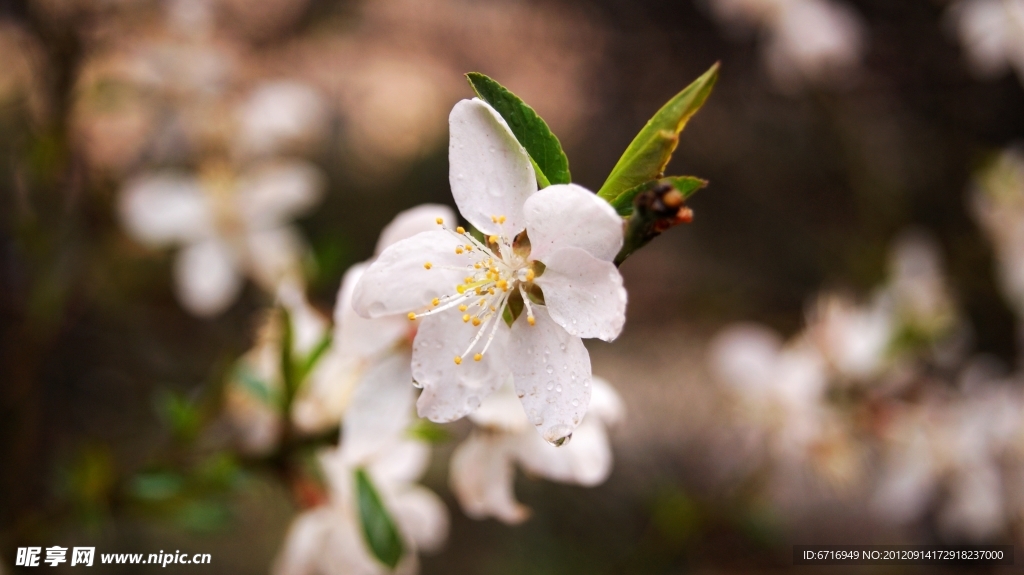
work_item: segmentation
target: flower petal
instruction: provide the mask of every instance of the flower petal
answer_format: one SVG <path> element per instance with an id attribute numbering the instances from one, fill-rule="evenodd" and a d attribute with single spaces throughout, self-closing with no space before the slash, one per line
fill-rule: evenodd
<path id="1" fill-rule="evenodd" d="M 509 432 L 518 432 L 529 429 L 529 425 L 522 405 L 515 393 L 511 379 L 499 389 L 484 399 L 480 407 L 467 416 L 477 425 L 494 430 Z"/>
<path id="2" fill-rule="evenodd" d="M 586 414 L 591 394 L 591 367 L 589 355 L 580 338 L 569 334 L 550 318 L 544 307 L 538 306 L 535 310 L 536 325 L 521 321 L 513 323 L 510 351 L 517 359 L 512 366 L 516 392 L 520 397 L 528 419 L 540 432 L 546 441 L 554 443 L 570 435 Z"/>
<path id="3" fill-rule="evenodd" d="M 522 523 L 528 516 L 530 511 L 516 500 L 513 491 L 514 470 L 509 449 L 504 435 L 483 434 L 474 432 L 468 439 L 458 446 L 452 456 L 449 475 L 451 488 L 464 511 L 470 518 L 479 519 L 494 517 L 508 524 Z"/>
<path id="4" fill-rule="evenodd" d="M 352 358 L 344 357 L 338 353 L 328 352 L 320 360 L 307 378 L 306 382 L 293 402 L 292 418 L 297 428 L 306 433 L 315 433 L 327 430 L 338 425 L 351 400 L 353 392 L 363 373 L 362 362 Z"/>
<path id="5" fill-rule="evenodd" d="M 337 517 L 330 507 L 319 507 L 297 515 L 289 528 L 282 547 L 274 561 L 271 571 L 272 575 L 311 575 L 317 572 L 317 562 L 326 547 L 329 532 Z"/>
<path id="6" fill-rule="evenodd" d="M 212 213 L 206 197 L 198 181 L 194 178 L 183 174 L 164 173 L 140 177 L 128 183 L 119 198 L 119 210 L 122 222 L 131 236 L 144 244 L 155 247 L 209 237 L 214 229 Z"/>
<path id="7" fill-rule="evenodd" d="M 213 316 L 225 310 L 236 298 L 242 287 L 242 279 L 238 271 L 238 263 L 232 250 L 225 244 L 213 238 L 186 247 L 180 251 L 175 261 L 174 272 L 178 297 L 184 308 L 194 315 L 205 317 Z"/>
<path id="8" fill-rule="evenodd" d="M 424 388 L 417 403 L 419 415 L 436 422 L 449 422 L 460 418 L 477 409 L 488 396 L 506 382 L 511 372 L 508 360 L 508 350 L 510 331 L 500 318 L 491 345 L 480 361 L 474 361 L 473 357 L 464 357 L 458 365 L 455 361 L 456 356 L 462 356 L 480 329 L 488 329 L 474 349 L 481 347 L 490 335 L 491 324 L 478 327 L 462 321 L 461 313 L 453 309 L 423 319 L 413 344 L 412 372 L 414 379 Z"/>
<path id="9" fill-rule="evenodd" d="M 358 264 L 349 268 L 344 275 L 337 299 L 335 310 L 334 346 L 337 354 L 349 358 L 369 359 L 389 350 L 405 338 L 415 326 L 404 316 L 390 316 L 373 319 L 367 319 L 358 315 L 352 306 L 352 300 L 356 286 L 369 264 Z"/>
<path id="10" fill-rule="evenodd" d="M 237 207 L 251 230 L 257 230 L 275 227 L 288 222 L 294 218 L 305 213 L 321 201 L 324 187 L 324 176 L 316 166 L 308 162 L 292 161 L 266 165 L 242 175 L 238 182 Z"/>
<path id="11" fill-rule="evenodd" d="M 470 261 L 466 254 L 460 255 L 455 254 L 455 248 L 465 243 L 457 236 L 449 231 L 438 230 L 422 233 L 394 244 L 385 249 L 365 272 L 356 287 L 353 297 L 353 305 L 358 314 L 366 318 L 373 318 L 421 310 L 427 307 L 434 298 L 456 293 L 456 287 L 467 273 L 461 269 L 448 269 L 454 266 L 464 268 Z M 427 263 L 431 264 L 430 269 L 425 268 Z"/>
<path id="12" fill-rule="evenodd" d="M 586 486 L 592 486 L 602 483 L 610 474 L 612 467 L 612 453 L 604 426 L 596 418 L 588 417 L 575 431 L 570 442 L 560 447 L 556 447 L 546 442 L 534 433 L 522 434 L 516 445 L 516 453 L 523 467 L 533 474 L 555 481 Z"/>
<path id="13" fill-rule="evenodd" d="M 563 247 L 576 247 L 584 250 L 600 260 L 613 261 L 623 245 L 623 220 L 608 203 L 583 187 L 573 184 L 551 185 L 530 196 L 524 206 L 526 225 L 531 244 L 531 259 L 543 260 L 549 254 Z"/>
<path id="14" fill-rule="evenodd" d="M 549 254 L 543 262 L 547 266 L 543 274 L 534 281 L 543 291 L 546 304 L 551 317 L 570 334 L 583 338 L 599 338 L 606 341 L 612 341 L 620 334 L 624 324 L 627 296 L 621 275 L 616 267 L 610 262 L 598 259 L 580 248 L 566 247 Z"/>
<path id="15" fill-rule="evenodd" d="M 486 234 L 513 237 L 526 226 L 523 211 L 524 202 L 537 190 L 536 175 L 527 152 L 514 136 L 504 120 L 491 106 L 478 99 L 458 101 L 450 115 L 449 175 L 453 196 L 461 214 L 474 226 Z M 506 216 L 503 225 L 492 221 L 492 216 Z"/>
<path id="16" fill-rule="evenodd" d="M 621 398 L 612 385 L 601 377 L 593 376 L 592 380 L 593 386 L 591 399 L 588 411 L 588 416 L 597 419 L 606 426 L 611 426 L 619 423 L 625 418 L 625 407 Z"/>
<path id="17" fill-rule="evenodd" d="M 413 543 L 418 550 L 429 552 L 438 550 L 444 543 L 447 538 L 449 530 L 449 519 L 447 509 L 443 501 L 433 492 L 423 487 L 414 485 L 394 495 L 392 511 L 404 536 Z"/>
<path id="18" fill-rule="evenodd" d="M 371 458 L 401 439 L 412 418 L 414 395 L 408 357 L 404 354 L 392 354 L 368 369 L 356 388 L 343 422 L 343 438 L 341 446 L 342 457 L 348 465 L 356 466 L 364 464 Z"/>
<path id="19" fill-rule="evenodd" d="M 381 232 L 376 247 L 375 254 L 380 254 L 383 250 L 399 241 L 410 238 L 422 232 L 435 231 L 440 228 L 436 220 L 441 219 L 445 226 L 452 227 L 456 225 L 456 216 L 452 209 L 447 206 L 439 204 L 422 204 L 399 213 Z"/>
<path id="20" fill-rule="evenodd" d="M 265 290 L 274 292 L 284 280 L 301 283 L 303 278 L 301 260 L 307 249 L 305 242 L 296 229 L 289 225 L 272 229 L 261 230 L 251 234 L 246 238 L 248 243 L 248 270 L 253 280 Z"/>

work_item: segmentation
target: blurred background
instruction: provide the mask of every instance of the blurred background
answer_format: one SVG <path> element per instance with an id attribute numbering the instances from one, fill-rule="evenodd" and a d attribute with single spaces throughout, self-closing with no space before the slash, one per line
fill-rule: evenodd
<path id="1" fill-rule="evenodd" d="M 447 486 L 447 460 L 454 442 L 440 442 L 425 482 L 448 502 L 453 524 L 446 549 L 420 558 L 422 573 L 643 573 L 746 572 L 790 569 L 793 543 L 1016 543 L 1024 533 L 1024 481 L 1018 424 L 1000 442 L 962 448 L 989 453 L 1001 479 L 964 488 L 957 471 L 981 465 L 936 454 L 896 499 L 923 499 L 895 518 L 872 504 L 887 490 L 903 413 L 925 420 L 914 432 L 960 418 L 959 406 L 979 403 L 981 428 L 994 417 L 970 390 L 994 381 L 1015 403 L 1024 386 L 1013 374 L 1020 345 L 1012 292 L 1014 232 L 1000 233 L 976 203 L 999 156 L 1024 135 L 1024 26 L 1011 23 L 1020 2 L 994 0 L 978 46 L 968 19 L 978 0 L 716 1 L 314 0 L 0 0 L 0 565 L 11 570 L 17 546 L 95 544 L 100 551 L 147 552 L 185 548 L 213 554 L 213 566 L 176 569 L 266 574 L 296 510 L 295 495 L 271 474 L 246 467 L 244 458 L 197 461 L 178 441 L 204 423 L 203 450 L 223 444 L 218 399 L 231 364 L 254 344 L 256 326 L 275 300 L 265 278 L 279 272 L 241 258 L 232 287 L 212 295 L 184 280 L 176 256 L 188 238 L 145 236 L 122 198 L 141 183 L 173 174 L 175 187 L 222 177 L 258 182 L 266 166 L 304 165 L 320 192 L 294 218 L 310 302 L 329 317 L 344 270 L 372 255 L 379 231 L 398 211 L 426 202 L 452 204 L 447 177 L 447 114 L 455 102 L 473 95 L 462 74 L 475 70 L 493 77 L 532 105 L 563 142 L 575 182 L 596 190 L 634 135 L 664 102 L 719 60 L 722 75 L 708 103 L 685 130 L 668 173 L 699 176 L 711 183 L 689 202 L 695 221 L 667 232 L 621 266 L 630 298 L 626 331 L 614 344 L 589 342 L 595 372 L 614 384 L 626 404 L 626 421 L 611 432 L 616 467 L 606 484 L 593 488 L 556 484 L 518 474 L 517 493 L 534 514 L 519 527 L 466 518 Z M 738 354 L 783 353 L 815 343 L 816 328 L 829 320 L 817 294 L 826 290 L 859 311 L 910 267 L 941 283 L 940 326 L 897 350 L 891 325 L 878 365 L 849 377 L 821 350 L 832 371 L 811 395 L 839 424 L 815 424 L 804 444 L 786 435 L 794 400 L 769 418 L 722 375 L 722 330 L 736 321 L 759 322 L 762 347 Z M 163 468 L 205 468 L 201 499 L 170 509 L 118 496 L 158 459 Z M 1024 170 L 1008 161 L 1007 189 L 1024 197 Z M 744 371 L 775 382 L 772 359 Z M 996 519 L 971 498 L 997 493 Z M 946 511 L 946 502 L 966 499 L 964 516 Z M 897 285 L 883 308 L 903 310 Z M 920 249 L 900 257 L 890 250 L 908 242 Z M 855 323 L 850 337 L 858 342 L 871 328 Z M 820 473 L 815 457 L 843 470 Z M 111 572 L 149 572 L 137 567 L 100 567 Z M 470 428 L 450 425 L 453 438 Z"/>

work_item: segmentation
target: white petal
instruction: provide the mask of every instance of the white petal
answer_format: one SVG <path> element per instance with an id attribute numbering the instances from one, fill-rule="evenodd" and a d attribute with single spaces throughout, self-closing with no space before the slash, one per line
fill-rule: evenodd
<path id="1" fill-rule="evenodd" d="M 773 377 L 776 371 L 783 343 L 782 338 L 774 331 L 758 324 L 748 323 L 739 323 L 726 328 L 713 338 L 708 351 L 709 364 L 713 374 L 722 382 L 744 395 L 763 395 L 766 387 L 765 382 Z"/>
<path id="2" fill-rule="evenodd" d="M 239 128 L 234 147 L 246 155 L 259 155 L 280 152 L 282 148 L 314 139 L 324 132 L 326 125 L 327 107 L 318 93 L 308 86 L 294 81 L 273 81 L 260 84 L 237 110 Z"/>
<path id="3" fill-rule="evenodd" d="M 292 418 L 297 428 L 305 433 L 314 433 L 327 430 L 340 424 L 343 414 L 350 403 L 352 394 L 363 373 L 363 362 L 353 358 L 344 357 L 332 350 L 324 355 L 307 378 L 305 384 L 293 403 Z"/>
<path id="4" fill-rule="evenodd" d="M 321 201 L 323 195 L 324 177 L 318 168 L 311 163 L 295 161 L 266 165 L 245 174 L 239 179 L 237 196 L 238 208 L 250 229 L 256 230 L 274 227 L 288 222 L 292 219 L 307 212 Z"/>
<path id="5" fill-rule="evenodd" d="M 412 541 L 417 550 L 429 552 L 438 550 L 446 541 L 449 530 L 449 519 L 447 509 L 443 501 L 434 492 L 419 486 L 413 486 L 395 495 L 392 510 L 399 527 L 407 539 Z"/>
<path id="6" fill-rule="evenodd" d="M 522 434 L 516 445 L 516 453 L 523 467 L 531 473 L 554 481 L 589 486 L 600 484 L 608 477 L 612 468 L 612 453 L 604 426 L 594 418 L 588 418 L 576 429 L 570 442 L 560 447 L 556 447 L 546 442 L 534 433 Z"/>
<path id="7" fill-rule="evenodd" d="M 242 279 L 237 270 L 238 263 L 232 250 L 224 243 L 211 239 L 185 247 L 177 256 L 174 269 L 178 297 L 183 306 L 194 315 L 206 317 L 220 313 L 233 303 L 242 287 Z"/>
<path id="8" fill-rule="evenodd" d="M 199 182 L 195 178 L 182 174 L 167 173 L 138 178 L 128 183 L 119 198 L 119 210 L 122 222 L 129 234 L 137 240 L 153 247 L 208 237 L 214 228 L 211 211 Z"/>
<path id="9" fill-rule="evenodd" d="M 369 264 L 358 264 L 351 267 L 344 275 L 339 292 L 335 309 L 335 318 L 334 345 L 340 355 L 353 358 L 370 359 L 395 347 L 398 343 L 407 339 L 416 325 L 403 316 L 391 316 L 374 319 L 367 319 L 358 315 L 352 306 L 352 300 L 356 286 Z"/>
<path id="10" fill-rule="evenodd" d="M 361 465 L 402 438 L 411 421 L 414 396 L 408 356 L 404 354 L 392 354 L 368 369 L 354 391 L 351 403 L 344 417 L 341 447 L 343 460 L 354 466 Z"/>
<path id="11" fill-rule="evenodd" d="M 587 415 L 591 418 L 595 418 L 605 425 L 610 426 L 620 423 L 625 418 L 625 407 L 621 398 L 610 383 L 598 376 L 592 376 L 592 395 Z"/>
<path id="12" fill-rule="evenodd" d="M 604 261 L 613 261 L 623 245 L 623 220 L 608 203 L 583 187 L 573 184 L 549 186 L 532 195 L 524 205 L 527 229 L 531 245 L 531 259 L 543 260 L 547 255 L 563 247 L 577 247 Z"/>
<path id="13" fill-rule="evenodd" d="M 264 289 L 270 292 L 275 292 L 280 284 L 286 280 L 296 282 L 302 282 L 302 271 L 301 260 L 307 248 L 304 241 L 295 228 L 288 226 L 272 229 L 262 230 L 251 234 L 246 238 L 248 243 L 248 266 L 252 279 Z"/>
<path id="14" fill-rule="evenodd" d="M 505 436 L 475 433 L 457 447 L 451 458 L 450 477 L 451 488 L 464 511 L 470 518 L 479 519 L 494 517 L 508 524 L 522 523 L 528 516 L 530 511 L 516 500 L 513 491 L 514 470 Z"/>
<path id="15" fill-rule="evenodd" d="M 523 204 L 537 190 L 536 175 L 527 152 L 517 140 L 499 114 L 489 105 L 478 99 L 460 101 L 454 107 L 450 115 L 449 175 L 453 196 L 461 214 L 474 226 L 486 234 L 512 237 L 525 227 Z M 503 225 L 492 221 L 492 216 L 506 216 Z"/>
<path id="16" fill-rule="evenodd" d="M 282 547 L 274 561 L 271 571 L 272 575 L 316 575 L 318 558 L 325 549 L 329 532 L 337 517 L 329 507 L 319 507 L 298 515 L 289 528 Z"/>
<path id="17" fill-rule="evenodd" d="M 620 334 L 625 322 L 625 311 L 627 296 L 621 275 L 616 267 L 610 262 L 598 259 L 581 249 L 569 247 L 560 249 L 547 256 L 543 262 L 547 266 L 544 273 L 534 281 L 543 290 L 545 301 L 552 318 L 570 334 L 583 338 L 598 338 L 610 342 Z"/>
<path id="18" fill-rule="evenodd" d="M 483 427 L 506 432 L 518 432 L 529 429 L 529 425 L 522 405 L 516 393 L 510 377 L 508 382 L 499 389 L 484 399 L 480 407 L 467 416 L 476 424 Z"/>
<path id="19" fill-rule="evenodd" d="M 467 274 L 464 269 L 445 269 L 452 266 L 463 268 L 471 262 L 466 254 L 460 255 L 455 254 L 455 248 L 465 243 L 458 236 L 446 231 L 439 230 L 422 233 L 389 246 L 380 255 L 370 266 L 356 286 L 352 305 L 360 316 L 371 318 L 422 310 L 427 307 L 433 298 L 455 294 L 457 286 Z M 432 264 L 430 270 L 425 267 L 426 263 Z"/>
<path id="20" fill-rule="evenodd" d="M 412 373 L 415 380 L 424 387 L 417 404 L 419 415 L 436 422 L 449 422 L 460 418 L 477 409 L 486 398 L 506 381 L 511 371 L 508 362 L 509 328 L 500 318 L 491 346 L 480 361 L 474 361 L 473 357 L 463 357 L 460 364 L 454 363 L 455 356 L 462 356 L 480 329 L 487 328 L 474 350 L 479 349 L 489 336 L 492 325 L 476 327 L 462 321 L 461 312 L 453 309 L 423 319 L 413 344 Z"/>
<path id="21" fill-rule="evenodd" d="M 520 319 L 513 324 L 510 346 L 511 354 L 515 359 L 512 365 L 516 392 L 520 397 L 528 419 L 548 442 L 555 442 L 569 436 L 582 420 L 587 410 L 591 394 L 591 367 L 589 355 L 580 338 L 569 334 L 549 317 L 544 307 L 535 307 L 536 324 L 532 326 Z"/>
<path id="22" fill-rule="evenodd" d="M 375 253 L 379 254 L 389 246 L 402 240 L 410 238 L 422 232 L 439 230 L 437 219 L 441 219 L 445 226 L 454 229 L 457 225 L 456 215 L 448 206 L 437 204 L 423 204 L 399 213 L 382 231 L 377 242 Z"/>
<path id="23" fill-rule="evenodd" d="M 382 491 L 394 492 L 395 487 L 415 482 L 423 475 L 430 461 L 430 446 L 418 440 L 402 439 L 378 455 L 366 469 L 376 484 Z"/>

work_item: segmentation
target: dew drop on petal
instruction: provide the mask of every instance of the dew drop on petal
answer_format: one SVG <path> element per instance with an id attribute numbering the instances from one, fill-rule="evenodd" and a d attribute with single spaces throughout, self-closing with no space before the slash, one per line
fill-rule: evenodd
<path id="1" fill-rule="evenodd" d="M 569 425 L 561 424 L 559 425 L 555 425 L 544 432 L 543 436 L 546 441 L 557 447 L 567 444 L 571 438 L 572 434 L 572 429 Z"/>
<path id="2" fill-rule="evenodd" d="M 561 343 L 560 345 L 560 349 L 561 351 L 565 351 L 566 349 L 566 345 L 565 343 Z"/>
<path id="3" fill-rule="evenodd" d="M 545 370 L 548 374 L 552 374 L 554 370 L 554 368 L 550 365 L 548 365 Z"/>
<path id="4" fill-rule="evenodd" d="M 555 385 L 553 381 L 549 381 L 547 384 L 546 388 L 548 391 L 552 391 L 553 390 Z"/>
<path id="5" fill-rule="evenodd" d="M 573 407 L 577 407 L 581 404 L 580 403 L 578 399 L 573 399 L 572 402 L 571 401 Z"/>
<path id="6" fill-rule="evenodd" d="M 561 393 L 562 392 L 562 388 L 561 385 L 557 385 L 555 389 L 557 393 Z"/>
<path id="7" fill-rule="evenodd" d="M 481 405 L 481 401 L 479 397 L 475 396 L 471 396 L 467 398 L 466 403 L 468 409 L 472 410 L 476 410 Z"/>

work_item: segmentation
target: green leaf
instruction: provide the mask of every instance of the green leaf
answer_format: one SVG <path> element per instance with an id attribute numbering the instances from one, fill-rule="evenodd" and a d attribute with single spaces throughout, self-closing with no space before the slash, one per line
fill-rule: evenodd
<path id="1" fill-rule="evenodd" d="M 181 493 L 184 488 L 184 478 L 177 473 L 156 471 L 137 475 L 132 481 L 130 487 L 131 494 L 138 499 L 153 501 L 167 500 Z"/>
<path id="2" fill-rule="evenodd" d="M 298 367 L 298 378 L 300 382 L 304 381 L 306 377 L 315 367 L 324 354 L 330 347 L 332 343 L 332 334 L 329 330 L 310 352 Z"/>
<path id="3" fill-rule="evenodd" d="M 634 210 L 633 202 L 637 195 L 663 184 L 671 185 L 683 195 L 683 200 L 687 199 L 697 191 L 707 186 L 708 181 L 691 176 L 671 176 L 662 179 L 649 181 L 629 189 L 623 192 L 609 202 L 617 211 L 620 215 L 626 217 L 631 215 Z"/>
<path id="4" fill-rule="evenodd" d="M 566 184 L 571 182 L 568 160 L 557 138 L 534 110 L 514 94 L 486 75 L 474 72 L 466 74 L 467 79 L 478 96 L 494 108 L 506 122 L 517 139 L 529 153 L 537 175 L 539 187 L 543 188 L 550 184 Z"/>
<path id="5" fill-rule="evenodd" d="M 719 68 L 717 62 L 708 71 L 666 103 L 648 122 L 624 152 L 598 193 L 599 197 L 612 201 L 624 192 L 651 180 L 661 178 L 677 146 L 679 135 L 688 121 L 703 105 L 716 82 Z"/>
<path id="6" fill-rule="evenodd" d="M 393 520 L 384 506 L 378 493 L 365 470 L 360 468 L 355 471 L 355 476 L 357 487 L 357 500 L 364 537 L 373 555 L 384 564 L 393 569 L 397 566 L 404 552 L 403 543 Z"/>
<path id="7" fill-rule="evenodd" d="M 428 443 L 443 443 L 452 439 L 451 433 L 444 427 L 425 419 L 417 419 L 409 428 L 407 432 L 408 436 L 414 439 Z"/>
<path id="8" fill-rule="evenodd" d="M 244 389 L 267 405 L 275 407 L 279 406 L 279 394 L 272 389 L 269 384 L 258 377 L 254 372 L 248 361 L 243 358 L 237 362 L 234 372 L 234 380 Z"/>

